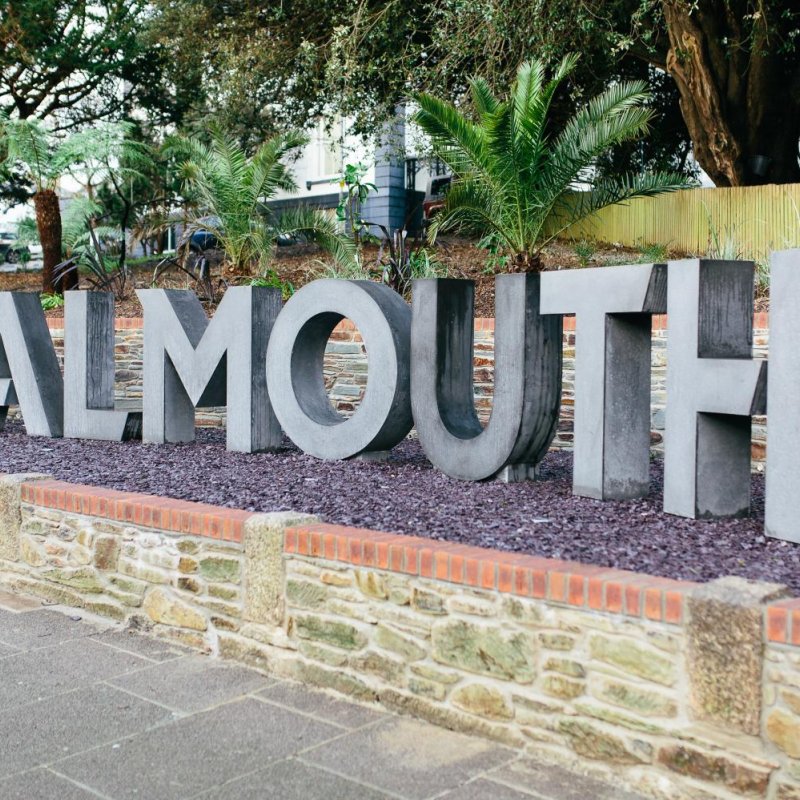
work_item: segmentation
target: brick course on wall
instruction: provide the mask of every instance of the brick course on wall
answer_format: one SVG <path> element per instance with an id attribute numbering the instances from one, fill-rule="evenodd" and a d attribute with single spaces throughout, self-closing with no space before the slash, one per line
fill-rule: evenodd
<path id="1" fill-rule="evenodd" d="M 358 331 L 349 321 L 344 321 L 333 333 L 327 349 L 324 364 L 325 384 L 332 402 L 339 412 L 346 416 L 352 414 L 362 399 L 366 387 L 368 362 L 365 348 Z M 116 326 L 116 396 L 118 401 L 130 404 L 142 403 L 142 319 L 117 319 Z M 656 316 L 653 321 L 651 394 L 651 441 L 654 452 L 663 452 L 666 397 L 666 317 Z M 475 406 L 480 419 L 486 423 L 491 411 L 494 371 L 494 319 L 483 318 L 475 320 L 474 377 Z M 564 319 L 564 364 L 561 414 L 557 434 L 553 446 L 557 448 L 571 448 L 573 431 L 575 333 L 573 317 Z M 753 419 L 752 455 L 755 468 L 763 468 L 766 444 L 766 420 L 762 416 Z M 768 323 L 766 314 L 760 313 L 755 316 L 754 351 L 755 357 L 766 358 L 768 350 Z M 225 425 L 225 408 L 203 408 L 196 412 L 197 425 L 216 426 Z M 59 358 L 63 363 L 63 319 L 51 317 L 48 321 Z"/>
<path id="2" fill-rule="evenodd" d="M 163 498 L 74 485 L 39 476 L 0 476 L 0 585 L 153 629 L 159 635 L 266 670 L 535 752 L 539 758 L 576 765 L 664 800 L 716 800 L 750 797 L 784 800 L 800 799 L 800 600 L 788 598 L 782 587 L 731 578 L 698 584 L 557 560 L 499 552 L 420 538 L 323 524 L 309 516 L 290 513 L 258 514 Z"/>

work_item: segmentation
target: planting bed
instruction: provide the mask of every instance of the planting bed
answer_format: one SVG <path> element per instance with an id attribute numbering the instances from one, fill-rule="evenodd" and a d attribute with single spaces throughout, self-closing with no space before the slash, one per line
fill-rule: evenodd
<path id="1" fill-rule="evenodd" d="M 326 522 L 413 534 L 425 537 L 639 571 L 666 577 L 699 581 L 730 575 L 783 583 L 800 595 L 800 546 L 763 536 L 763 476 L 753 476 L 753 516 L 749 519 L 698 521 L 665 515 L 661 510 L 662 462 L 653 461 L 650 496 L 640 501 L 603 502 L 571 496 L 571 453 L 551 452 L 542 464 L 540 481 L 512 485 L 495 482 L 472 484 L 451 479 L 431 467 L 417 442 L 410 438 L 394 450 L 388 462 L 323 462 L 301 453 L 289 443 L 278 454 L 240 454 L 225 452 L 223 430 L 198 428 L 196 443 L 158 446 L 28 438 L 20 423 L 10 423 L 0 437 L 0 472 L 43 472 L 63 480 L 256 511 L 292 510 L 317 514 Z"/>

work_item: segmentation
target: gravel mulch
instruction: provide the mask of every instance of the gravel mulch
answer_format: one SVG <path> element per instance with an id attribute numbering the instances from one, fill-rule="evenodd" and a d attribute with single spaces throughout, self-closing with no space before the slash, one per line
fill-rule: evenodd
<path id="1" fill-rule="evenodd" d="M 429 464 L 416 441 L 409 439 L 396 448 L 388 462 L 324 462 L 305 455 L 289 444 L 277 454 L 241 454 L 224 451 L 224 430 L 197 429 L 197 442 L 179 445 L 153 445 L 33 438 L 25 436 L 21 423 L 9 423 L 0 437 L 0 472 L 43 472 L 64 480 L 257 511 L 293 510 L 317 514 L 327 522 L 401 532 L 450 541 L 638 571 L 666 577 L 703 581 L 730 574 L 784 583 L 800 596 L 800 545 L 766 538 L 763 533 L 763 475 L 753 476 L 753 515 L 745 520 L 694 521 L 662 513 L 662 465 L 653 461 L 650 496 L 640 501 L 603 502 L 571 496 L 571 453 L 554 451 L 543 460 L 540 480 L 523 484 L 467 483 L 448 478 Z"/>

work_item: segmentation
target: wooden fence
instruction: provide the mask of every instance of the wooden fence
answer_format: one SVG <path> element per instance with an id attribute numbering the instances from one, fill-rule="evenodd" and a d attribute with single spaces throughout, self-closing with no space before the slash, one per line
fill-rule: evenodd
<path id="1" fill-rule="evenodd" d="M 690 189 L 651 198 L 638 199 L 629 204 L 603 209 L 594 216 L 570 227 L 564 237 L 572 239 L 588 239 L 634 247 L 657 243 L 688 254 L 701 255 L 725 249 L 725 255 L 759 259 L 767 257 L 770 251 L 800 246 L 800 184 L 786 184 L 748 187 Z"/>

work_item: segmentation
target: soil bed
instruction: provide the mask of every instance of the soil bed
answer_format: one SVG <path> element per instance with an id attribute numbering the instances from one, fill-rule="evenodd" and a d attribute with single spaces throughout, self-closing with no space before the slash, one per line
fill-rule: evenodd
<path id="1" fill-rule="evenodd" d="M 651 495 L 639 501 L 603 502 L 571 496 L 571 453 L 551 452 L 542 464 L 540 481 L 519 484 L 467 483 L 448 478 L 428 464 L 417 441 L 408 439 L 394 450 L 388 462 L 324 462 L 305 455 L 289 444 L 277 454 L 238 454 L 224 450 L 224 430 L 198 429 L 196 443 L 160 446 L 26 437 L 21 423 L 9 423 L 0 437 L 0 472 L 43 472 L 63 480 L 257 511 L 295 510 L 319 515 L 325 522 L 364 527 L 631 570 L 672 578 L 703 581 L 730 574 L 786 584 L 800 596 L 800 545 L 766 538 L 763 533 L 763 475 L 753 476 L 753 516 L 744 520 L 696 521 L 667 515 L 662 512 L 662 466 L 659 460 L 652 462 Z"/>

